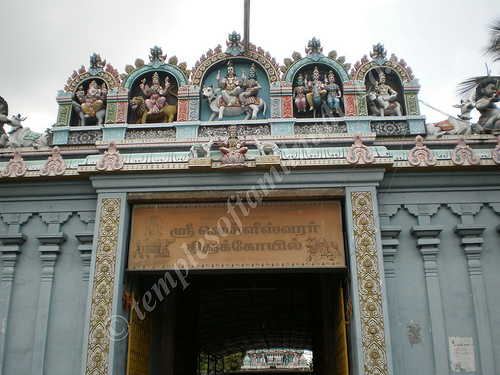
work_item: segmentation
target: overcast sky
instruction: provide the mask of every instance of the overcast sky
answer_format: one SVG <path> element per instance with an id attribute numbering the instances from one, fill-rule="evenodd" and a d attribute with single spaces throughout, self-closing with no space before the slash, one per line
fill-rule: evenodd
<path id="1" fill-rule="evenodd" d="M 52 0 L 38 1 L 16 0 L 3 3 L 1 7 L 2 25 L 0 72 L 0 95 L 9 103 L 9 116 L 19 113 L 27 118 L 23 125 L 40 132 L 56 123 L 58 107 L 55 99 L 58 91 L 63 89 L 69 76 L 83 64 L 88 69 L 90 54 L 97 53 L 121 73 L 139 57 L 148 62 L 149 50 L 157 44 L 169 58 L 175 55 L 191 69 L 201 55 L 221 44 L 224 51 L 228 34 L 235 30 L 243 36 L 243 0 L 162 0 L 136 1 L 124 0 Z M 333 49 L 353 65 L 372 50 L 373 45 L 381 43 L 385 46 L 388 58 L 392 53 L 406 61 L 421 84 L 420 99 L 452 115 L 459 114 L 451 105 L 457 102 L 456 87 L 459 81 L 468 77 L 486 74 L 485 62 L 495 74 L 500 74 L 500 64 L 492 64 L 491 59 L 480 52 L 489 41 L 488 26 L 495 17 L 500 17 L 500 0 L 421 0 L 417 1 L 397 0 L 320 1 L 316 0 L 293 1 L 289 0 L 251 0 L 250 41 L 271 54 L 280 65 L 297 50 L 305 57 L 304 48 L 313 37 L 320 39 L 325 56 Z M 429 122 L 444 120 L 445 116 L 421 104 L 421 111 Z"/>

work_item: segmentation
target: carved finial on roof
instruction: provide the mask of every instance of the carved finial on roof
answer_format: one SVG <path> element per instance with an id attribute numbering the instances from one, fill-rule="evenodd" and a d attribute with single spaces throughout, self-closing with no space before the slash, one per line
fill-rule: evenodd
<path id="1" fill-rule="evenodd" d="M 381 65 L 387 60 L 386 58 L 387 52 L 384 47 L 381 43 L 377 43 L 379 44 L 373 46 L 373 51 L 370 55 L 374 61 Z"/>
<path id="2" fill-rule="evenodd" d="M 91 57 L 90 55 L 90 60 L 89 73 L 94 76 L 103 71 L 103 69 L 106 65 L 106 61 L 102 61 L 100 54 L 98 54 L 94 53 Z"/>
<path id="3" fill-rule="evenodd" d="M 150 49 L 150 57 L 149 55 L 151 65 L 156 68 L 164 63 L 167 57 L 167 54 L 163 55 L 162 48 L 155 45 L 154 47 Z"/>
<path id="4" fill-rule="evenodd" d="M 241 42 L 241 35 L 235 31 L 234 31 L 228 36 L 228 40 L 226 43 L 228 48 L 226 49 L 226 53 L 233 55 L 231 56 L 236 56 L 244 52 L 244 47 L 242 43 Z"/>
<path id="5" fill-rule="evenodd" d="M 320 40 L 313 37 L 308 43 L 307 47 L 305 49 L 306 54 L 307 52 L 307 57 L 312 59 L 316 61 L 322 56 L 323 48 L 322 46 L 321 48 L 321 44 Z"/>

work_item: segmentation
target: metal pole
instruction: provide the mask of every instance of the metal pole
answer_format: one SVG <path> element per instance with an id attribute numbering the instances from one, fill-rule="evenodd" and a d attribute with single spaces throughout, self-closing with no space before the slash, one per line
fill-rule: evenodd
<path id="1" fill-rule="evenodd" d="M 250 14 L 250 0 L 244 0 L 244 46 L 245 52 L 248 52 L 249 48 L 249 34 Z"/>

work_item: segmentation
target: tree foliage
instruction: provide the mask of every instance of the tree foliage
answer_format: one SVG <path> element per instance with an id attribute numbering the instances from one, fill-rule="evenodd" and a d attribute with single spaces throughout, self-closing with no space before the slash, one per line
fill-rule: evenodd
<path id="1" fill-rule="evenodd" d="M 491 57 L 493 62 L 497 62 L 500 61 L 500 16 L 499 18 L 494 19 L 488 27 L 490 30 L 490 39 L 487 45 L 483 50 L 483 53 Z M 478 84 L 485 79 L 491 77 L 495 78 L 500 79 L 500 76 L 491 76 L 491 72 L 489 70 L 486 66 L 487 72 L 485 76 L 473 77 L 468 78 L 458 84 L 458 93 L 459 97 L 465 99 L 470 97 L 473 93 Z"/>
<path id="2" fill-rule="evenodd" d="M 216 372 L 219 373 L 230 371 L 239 371 L 242 365 L 245 353 L 235 353 L 233 354 L 227 355 L 222 358 L 217 358 L 217 367 Z M 199 370 L 198 374 L 202 374 L 215 373 L 215 358 L 210 355 L 210 371 L 208 371 L 208 354 L 204 353 L 200 353 L 200 357 Z"/>
<path id="3" fill-rule="evenodd" d="M 494 62 L 500 61 L 500 16 L 492 21 L 489 27 L 490 28 L 491 36 L 489 43 L 485 48 L 483 52 L 487 55 L 491 56 Z"/>

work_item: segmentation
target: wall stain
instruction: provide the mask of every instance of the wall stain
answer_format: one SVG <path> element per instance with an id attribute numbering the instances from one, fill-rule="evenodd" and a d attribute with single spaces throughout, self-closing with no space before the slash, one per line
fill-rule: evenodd
<path id="1" fill-rule="evenodd" d="M 420 337 L 421 326 L 417 323 L 413 323 L 415 324 L 409 324 L 407 325 L 408 333 L 408 338 L 411 345 L 412 346 L 417 345 L 422 343 L 421 336 Z"/>

